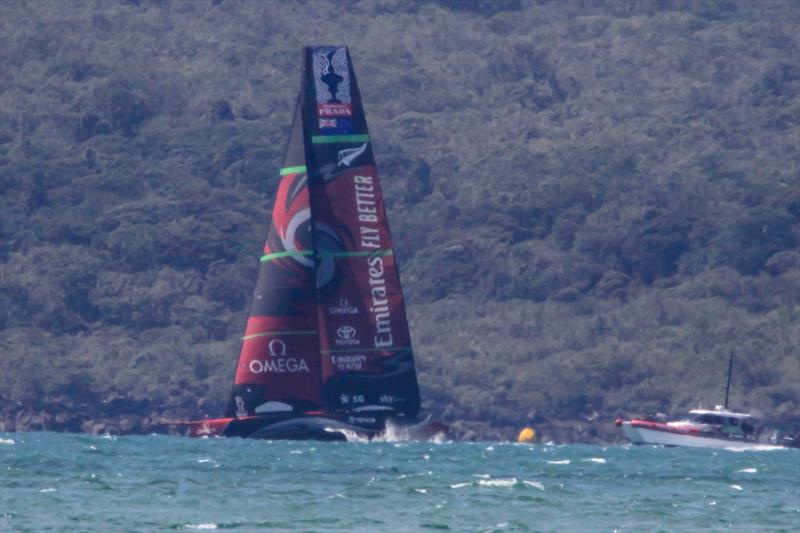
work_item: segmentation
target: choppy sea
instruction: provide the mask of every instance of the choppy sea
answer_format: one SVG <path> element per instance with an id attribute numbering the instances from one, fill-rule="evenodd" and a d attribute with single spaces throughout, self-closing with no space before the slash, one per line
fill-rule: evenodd
<path id="1" fill-rule="evenodd" d="M 273 442 L 236 439 L 193 439 L 163 436 L 108 437 L 40 432 L 0 434 L 0 531 L 75 531 L 86 532 L 199 530 L 278 531 L 332 531 L 395 532 L 437 530 L 462 532 L 551 531 L 800 531 L 800 450 L 747 451 L 742 452 L 650 447 L 481 443 L 359 443 Z"/>

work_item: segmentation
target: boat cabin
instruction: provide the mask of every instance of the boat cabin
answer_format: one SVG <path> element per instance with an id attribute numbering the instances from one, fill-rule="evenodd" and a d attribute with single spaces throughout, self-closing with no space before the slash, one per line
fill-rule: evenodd
<path id="1" fill-rule="evenodd" d="M 726 410 L 719 406 L 715 410 L 697 409 L 689 411 L 689 417 L 690 421 L 695 423 L 718 427 L 720 431 L 734 435 L 739 435 L 746 436 L 752 434 L 755 430 L 755 419 L 750 415 Z"/>

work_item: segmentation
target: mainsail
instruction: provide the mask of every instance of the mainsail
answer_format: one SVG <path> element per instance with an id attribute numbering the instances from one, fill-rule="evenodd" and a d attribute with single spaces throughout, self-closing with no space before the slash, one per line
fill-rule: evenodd
<path id="1" fill-rule="evenodd" d="M 298 97 L 288 148 L 280 173 L 281 177 L 273 209 L 271 225 L 260 261 L 260 267 L 233 385 L 225 416 L 243 416 L 272 411 L 299 410 L 318 407 L 320 402 L 320 367 L 317 316 L 316 275 L 308 183 L 306 174 L 301 107 L 301 101 Z"/>
<path id="2" fill-rule="evenodd" d="M 362 104 L 349 53 L 345 46 L 305 47 L 303 80 L 264 252 L 226 416 L 244 416 L 271 412 L 319 409 L 336 412 L 383 411 L 412 418 L 418 415 L 420 400 L 402 292 L 376 168 Z"/>

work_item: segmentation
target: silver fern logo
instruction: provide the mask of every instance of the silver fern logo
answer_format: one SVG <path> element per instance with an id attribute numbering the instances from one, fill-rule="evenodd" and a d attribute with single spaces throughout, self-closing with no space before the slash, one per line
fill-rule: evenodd
<path id="1" fill-rule="evenodd" d="M 350 166 L 354 160 L 364 153 L 367 147 L 367 142 L 358 147 L 340 150 L 338 153 L 338 166 Z"/>

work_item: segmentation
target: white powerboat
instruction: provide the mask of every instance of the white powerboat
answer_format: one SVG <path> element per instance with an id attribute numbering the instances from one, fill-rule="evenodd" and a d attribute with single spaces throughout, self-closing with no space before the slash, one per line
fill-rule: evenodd
<path id="1" fill-rule="evenodd" d="M 635 419 L 624 421 L 617 418 L 616 425 L 621 428 L 624 436 L 634 444 L 656 444 L 668 446 L 681 446 L 726 449 L 751 449 L 765 446 L 758 441 L 760 425 L 751 415 L 728 410 L 718 405 L 714 410 L 698 409 L 690 411 L 688 417 L 674 421 L 664 421 Z"/>
<path id="2" fill-rule="evenodd" d="M 749 414 L 728 410 L 728 402 L 731 380 L 733 355 L 731 351 L 729 363 L 724 406 L 716 406 L 713 410 L 701 409 L 691 410 L 688 416 L 679 420 L 667 421 L 665 416 L 661 415 L 656 419 L 634 419 L 628 420 L 616 419 L 615 425 L 621 428 L 623 435 L 634 444 L 646 444 L 739 450 L 781 448 L 784 443 L 788 446 L 795 446 L 796 440 L 785 437 L 781 442 L 775 434 L 771 442 L 759 442 L 763 429 L 760 423 Z"/>

